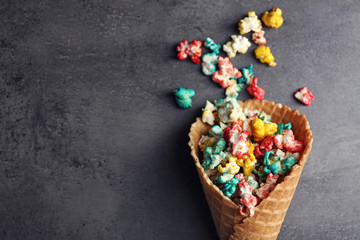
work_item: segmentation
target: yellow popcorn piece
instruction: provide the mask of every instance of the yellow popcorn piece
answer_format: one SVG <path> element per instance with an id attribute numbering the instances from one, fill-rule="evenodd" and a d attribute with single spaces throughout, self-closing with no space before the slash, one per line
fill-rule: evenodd
<path id="1" fill-rule="evenodd" d="M 269 27 L 278 28 L 283 24 L 282 11 L 280 8 L 275 7 L 270 13 L 267 11 L 264 13 L 263 14 L 261 18 L 265 25 Z"/>
<path id="2" fill-rule="evenodd" d="M 220 173 L 224 173 L 237 174 L 239 172 L 240 168 L 237 164 L 236 161 L 236 157 L 230 157 L 229 160 L 229 164 L 228 162 L 224 168 L 221 164 L 218 166 L 218 170 Z"/>
<path id="3" fill-rule="evenodd" d="M 256 141 L 261 141 L 266 137 L 273 134 L 277 131 L 277 125 L 274 123 L 264 123 L 261 119 L 257 118 L 255 118 L 252 123 L 252 130 L 255 142 Z"/>
<path id="4" fill-rule="evenodd" d="M 267 63 L 269 66 L 274 67 L 277 65 L 275 61 L 274 62 L 274 57 L 271 52 L 269 47 L 263 46 L 259 46 L 259 47 L 255 49 L 255 54 L 256 58 L 260 60 L 261 63 Z"/>

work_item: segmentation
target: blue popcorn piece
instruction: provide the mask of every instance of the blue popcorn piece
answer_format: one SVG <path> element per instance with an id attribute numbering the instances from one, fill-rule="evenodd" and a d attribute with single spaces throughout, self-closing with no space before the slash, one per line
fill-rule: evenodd
<path id="1" fill-rule="evenodd" d="M 220 51 L 221 47 L 221 44 L 217 44 L 210 38 L 206 38 L 204 45 L 209 48 L 210 48 L 210 50 L 214 53 L 218 55 Z"/>
<path id="2" fill-rule="evenodd" d="M 287 129 L 291 129 L 292 127 L 291 123 L 289 122 L 285 124 L 282 124 L 284 123 L 278 125 L 277 135 L 278 134 L 282 134 L 283 130 Z"/>
<path id="3" fill-rule="evenodd" d="M 223 194 L 229 198 L 231 198 L 231 196 L 235 193 L 237 186 L 240 181 L 238 178 L 234 177 L 230 180 L 231 181 L 226 182 L 223 187 L 220 188 L 220 189 L 223 193 Z"/>
<path id="4" fill-rule="evenodd" d="M 182 108 L 186 109 L 187 108 L 191 108 L 192 106 L 192 101 L 191 96 L 192 98 L 195 94 L 195 91 L 192 89 L 178 88 L 174 90 L 175 99 L 179 107 Z"/>

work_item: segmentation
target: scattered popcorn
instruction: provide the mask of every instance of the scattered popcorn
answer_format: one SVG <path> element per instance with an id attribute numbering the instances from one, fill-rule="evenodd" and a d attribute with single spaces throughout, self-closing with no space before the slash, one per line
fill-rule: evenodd
<path id="1" fill-rule="evenodd" d="M 205 75 L 210 76 L 214 73 L 216 69 L 216 65 L 218 62 L 218 55 L 217 55 L 214 53 L 207 53 L 209 54 L 204 54 L 202 57 L 203 62 L 202 63 L 202 70 Z"/>
<path id="2" fill-rule="evenodd" d="M 221 44 L 217 44 L 210 38 L 206 38 L 206 40 L 204 44 L 206 48 L 207 47 L 210 48 L 211 51 L 217 55 L 218 55 L 221 48 Z"/>
<path id="3" fill-rule="evenodd" d="M 254 96 L 255 99 L 261 100 L 263 99 L 265 94 L 265 90 L 257 86 L 257 77 L 254 77 L 252 81 L 252 84 L 249 85 L 247 89 L 248 93 L 253 96 Z"/>
<path id="4" fill-rule="evenodd" d="M 231 80 L 230 82 L 230 86 L 227 88 L 225 93 L 227 97 L 228 96 L 233 98 L 237 98 L 238 94 L 239 91 L 241 90 L 239 86 L 236 81 L 237 80 Z"/>
<path id="5" fill-rule="evenodd" d="M 262 27 L 261 21 L 258 18 L 254 11 L 250 11 L 252 12 L 248 12 L 248 17 L 243 18 L 245 19 L 240 20 L 239 25 L 238 23 L 240 34 L 242 35 L 251 31 L 257 32 L 261 31 Z"/>
<path id="6" fill-rule="evenodd" d="M 233 67 L 233 66 L 228 57 L 224 58 L 223 59 L 220 55 L 218 58 L 218 64 L 220 69 L 219 71 L 215 71 L 212 76 L 212 80 L 217 83 L 219 83 L 222 88 L 226 88 L 230 86 L 230 83 L 231 79 L 236 78 L 240 78 L 242 75 L 240 71 L 237 68 Z"/>
<path id="7" fill-rule="evenodd" d="M 304 87 L 302 88 L 294 94 L 294 97 L 303 103 L 308 106 L 314 101 L 314 97 L 312 93 L 307 87 Z"/>
<path id="8" fill-rule="evenodd" d="M 182 40 L 177 47 L 178 55 L 177 55 L 180 60 L 183 60 L 190 56 L 190 58 L 194 63 L 199 64 L 202 51 L 201 53 L 201 48 L 202 42 L 200 41 L 194 40 L 189 44 L 187 40 Z"/>
<path id="9" fill-rule="evenodd" d="M 270 13 L 268 11 L 264 12 L 261 18 L 264 24 L 268 27 L 278 28 L 283 24 L 282 11 L 280 8 L 275 7 Z"/>
<path id="10" fill-rule="evenodd" d="M 178 88 L 174 90 L 175 99 L 177 103 L 180 108 L 190 108 L 192 107 L 192 103 L 191 96 L 192 98 L 195 94 L 195 91 L 192 89 Z"/>
<path id="11" fill-rule="evenodd" d="M 228 54 L 229 58 L 232 58 L 236 56 L 236 53 L 240 53 L 242 54 L 246 53 L 251 44 L 247 38 L 240 35 L 231 35 L 232 41 L 230 41 L 223 45 L 223 50 Z"/>
<path id="12" fill-rule="evenodd" d="M 260 60 L 261 63 L 267 63 L 269 66 L 274 67 L 277 65 L 275 61 L 274 63 L 274 58 L 271 52 L 269 47 L 263 46 L 259 46 L 259 47 L 255 49 L 255 54 L 256 58 Z"/>
<path id="13" fill-rule="evenodd" d="M 267 42 L 266 38 L 264 37 L 265 31 L 261 30 L 260 32 L 254 32 L 252 35 L 252 39 L 254 43 L 260 46 L 265 45 Z"/>

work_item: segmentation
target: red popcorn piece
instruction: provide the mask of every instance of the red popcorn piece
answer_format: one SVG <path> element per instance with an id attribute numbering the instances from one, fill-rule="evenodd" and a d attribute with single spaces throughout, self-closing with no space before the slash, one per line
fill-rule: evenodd
<path id="1" fill-rule="evenodd" d="M 253 96 L 254 96 L 255 99 L 261 100 L 263 99 L 265 94 L 265 90 L 257 86 L 257 77 L 254 77 L 253 80 L 252 84 L 250 84 L 247 88 L 248 93 Z"/>
<path id="2" fill-rule="evenodd" d="M 179 52 L 177 55 L 180 60 L 184 60 L 185 59 L 189 56 L 194 63 L 199 64 L 200 62 L 200 58 L 202 53 L 201 50 L 202 41 L 193 40 L 189 45 L 189 42 L 186 40 L 182 40 L 177 47 L 177 51 Z"/>
<path id="3" fill-rule="evenodd" d="M 238 78 L 242 77 L 242 74 L 237 68 L 233 67 L 233 65 L 230 61 L 228 57 L 222 58 L 220 55 L 218 58 L 218 62 L 220 70 L 219 71 L 215 71 L 212 75 L 212 80 L 217 83 L 219 83 L 222 88 L 226 88 L 230 86 L 230 80 L 234 78 Z"/>
<path id="4" fill-rule="evenodd" d="M 266 151 L 271 151 L 273 147 L 274 142 L 273 141 L 273 136 L 271 135 L 267 137 L 261 142 L 260 147 L 260 149 L 262 149 Z"/>
<path id="5" fill-rule="evenodd" d="M 255 190 L 256 195 L 261 199 L 262 199 L 266 198 L 275 187 L 275 185 L 279 177 L 279 175 L 274 175 L 271 173 L 269 173 L 266 180 L 266 183 L 261 183 L 259 188 Z"/>
<path id="6" fill-rule="evenodd" d="M 246 143 L 248 136 L 249 138 L 250 133 L 247 131 L 242 131 L 240 135 L 238 141 L 233 143 L 232 146 L 232 154 L 238 158 L 240 158 L 248 152 L 249 148 L 247 144 Z"/>
<path id="7" fill-rule="evenodd" d="M 239 184 L 238 183 L 239 189 L 239 193 L 240 197 L 239 204 L 239 210 L 240 214 L 247 216 L 247 215 L 251 217 L 254 215 L 254 208 L 257 204 L 258 203 L 258 199 L 254 196 L 252 194 L 252 189 L 250 184 L 243 178 L 241 178 Z"/>
<path id="8" fill-rule="evenodd" d="M 274 143 L 277 148 L 281 150 L 282 148 L 283 150 L 283 140 L 284 136 L 280 134 L 278 134 L 274 136 L 273 139 Z"/>
<path id="9" fill-rule="evenodd" d="M 304 146 L 302 142 L 295 139 L 293 132 L 291 129 L 287 129 L 283 131 L 283 145 L 286 149 L 287 151 L 292 152 L 299 152 L 303 150 Z"/>
<path id="10" fill-rule="evenodd" d="M 254 150 L 254 154 L 257 159 L 263 156 L 265 152 L 266 151 L 262 151 L 260 148 L 260 146 L 256 146 Z"/>
<path id="11" fill-rule="evenodd" d="M 232 124 L 231 128 L 226 128 L 224 132 L 224 137 L 226 142 L 231 145 L 232 149 L 232 154 L 238 158 L 240 158 L 248 152 L 248 146 L 246 142 L 250 134 L 249 131 L 242 131 L 241 124 L 240 122 L 236 121 Z"/>
<path id="12" fill-rule="evenodd" d="M 299 90 L 300 91 L 295 92 L 294 97 L 303 103 L 308 106 L 314 101 L 314 97 L 312 93 L 307 87 L 304 87 Z"/>
<path id="13" fill-rule="evenodd" d="M 264 36 L 265 32 L 263 30 L 259 32 L 254 32 L 252 35 L 252 39 L 254 43 L 260 46 L 261 46 L 267 43 L 267 41 L 265 37 Z"/>

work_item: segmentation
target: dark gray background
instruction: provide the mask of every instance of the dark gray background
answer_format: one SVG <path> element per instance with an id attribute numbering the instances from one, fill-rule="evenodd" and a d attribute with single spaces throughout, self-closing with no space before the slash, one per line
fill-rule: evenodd
<path id="1" fill-rule="evenodd" d="M 225 92 L 201 72 L 199 65 L 176 59 L 176 45 L 182 40 L 213 38 L 218 43 L 226 43 L 232 34 L 237 34 L 237 22 L 253 9 L 258 15 L 276 6 L 282 8 L 285 22 L 278 30 L 265 28 L 265 35 L 278 64 L 274 69 L 258 62 L 253 55 L 254 43 L 247 54 L 238 56 L 231 61 L 240 69 L 252 63 L 260 86 L 266 90 L 265 98 L 297 109 L 308 117 L 314 136 L 314 144 L 278 239 L 360 239 L 360 211 L 359 207 L 360 187 L 358 179 L 360 138 L 358 94 L 360 90 L 360 4 L 358 0 L 253 1 L 165 1 L 22 1 L 0 0 L 0 123 L 0 239 L 218 239 L 187 144 L 190 125 L 200 113 L 205 101 L 223 97 Z M 171 94 L 176 87 L 193 88 L 196 92 L 191 109 L 184 110 L 177 108 Z M 312 91 L 316 100 L 309 108 L 292 98 L 293 91 L 307 85 Z M 245 100 L 251 97 L 243 90 L 238 99 Z"/>

